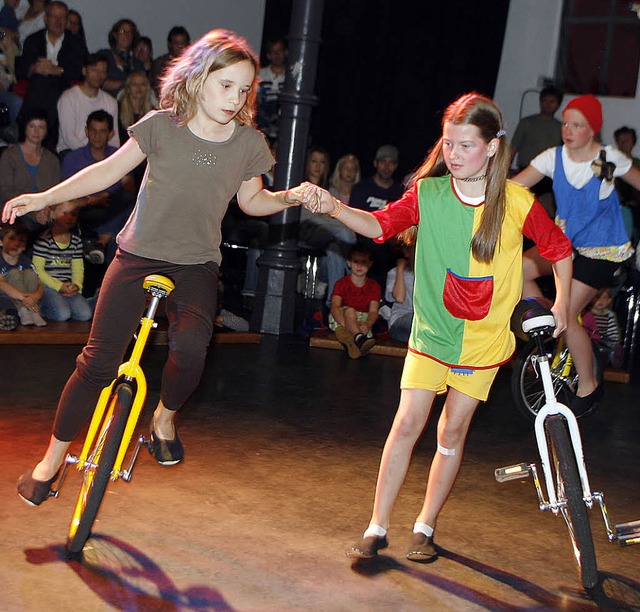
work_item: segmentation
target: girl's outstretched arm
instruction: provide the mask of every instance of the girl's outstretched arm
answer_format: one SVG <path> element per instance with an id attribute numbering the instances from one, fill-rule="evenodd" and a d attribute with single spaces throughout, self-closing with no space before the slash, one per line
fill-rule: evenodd
<path id="1" fill-rule="evenodd" d="M 237 193 L 239 206 L 246 214 L 254 216 L 263 216 L 273 214 L 281 211 L 292 206 L 297 206 L 303 203 L 304 199 L 304 193 L 308 190 L 307 186 L 303 184 L 283 191 L 272 192 L 264 189 L 261 177 L 255 177 L 243 182 Z"/>
<path id="2" fill-rule="evenodd" d="M 110 156 L 100 162 L 91 165 L 46 191 L 41 193 L 21 195 L 8 201 L 3 208 L 2 221 L 13 223 L 17 217 L 21 217 L 30 212 L 39 211 L 46 207 L 82 197 L 98 192 L 103 191 L 121 179 L 141 163 L 146 157 L 132 136 L 125 144 Z"/>

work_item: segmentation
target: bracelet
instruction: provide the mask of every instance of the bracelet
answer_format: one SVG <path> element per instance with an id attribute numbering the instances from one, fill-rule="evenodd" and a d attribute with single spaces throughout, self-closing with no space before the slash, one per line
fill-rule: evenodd
<path id="1" fill-rule="evenodd" d="M 335 200 L 338 204 L 337 211 L 336 209 L 334 213 L 329 213 L 329 217 L 334 218 L 335 218 L 339 215 L 343 208 L 343 204 L 340 199 L 335 198 Z"/>

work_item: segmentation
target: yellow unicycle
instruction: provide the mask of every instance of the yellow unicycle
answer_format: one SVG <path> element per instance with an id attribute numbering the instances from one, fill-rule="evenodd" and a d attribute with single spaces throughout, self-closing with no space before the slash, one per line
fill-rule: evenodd
<path id="1" fill-rule="evenodd" d="M 75 466 L 83 475 L 82 484 L 69 529 L 67 544 L 67 551 L 70 556 L 80 554 L 89 536 L 109 482 L 122 479 L 128 482 L 132 476 L 132 471 L 141 447 L 147 445 L 149 441 L 140 435 L 127 468 L 123 470 L 123 463 L 145 400 L 147 389 L 145 376 L 140 366 L 140 361 L 151 330 L 156 326 L 154 318 L 161 299 L 167 297 L 174 288 L 174 284 L 170 279 L 160 275 L 149 275 L 144 280 L 143 287 L 151 297 L 146 311 L 143 315 L 135 343 L 128 361 L 119 367 L 117 378 L 102 391 L 95 409 L 84 444 L 79 456 L 68 454 L 59 485 L 53 495 L 57 497 L 69 466 Z"/>

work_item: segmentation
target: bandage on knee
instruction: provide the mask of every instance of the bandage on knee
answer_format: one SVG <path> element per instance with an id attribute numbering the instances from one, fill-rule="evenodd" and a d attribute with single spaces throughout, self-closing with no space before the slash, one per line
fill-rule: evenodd
<path id="1" fill-rule="evenodd" d="M 438 452 L 439 452 L 445 456 L 455 456 L 457 450 L 453 449 L 449 449 L 444 447 L 438 443 L 437 448 Z"/>

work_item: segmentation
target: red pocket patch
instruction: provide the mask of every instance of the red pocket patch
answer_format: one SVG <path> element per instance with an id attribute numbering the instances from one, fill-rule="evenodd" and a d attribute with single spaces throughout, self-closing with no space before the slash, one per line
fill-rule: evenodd
<path id="1" fill-rule="evenodd" d="M 488 314 L 492 301 L 494 285 L 494 280 L 492 276 L 475 278 L 463 277 L 456 275 L 448 268 L 446 275 L 443 296 L 443 302 L 448 312 L 457 318 L 474 321 L 483 319 Z"/>

